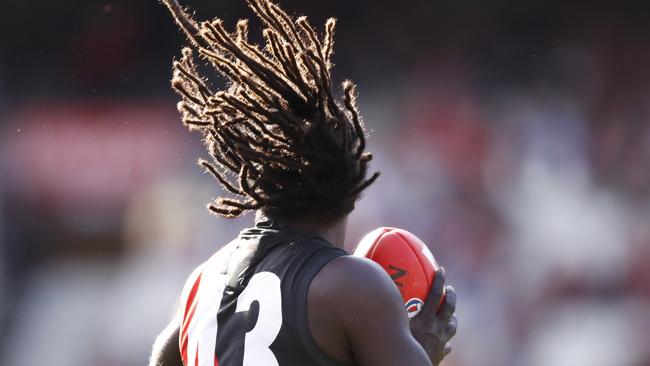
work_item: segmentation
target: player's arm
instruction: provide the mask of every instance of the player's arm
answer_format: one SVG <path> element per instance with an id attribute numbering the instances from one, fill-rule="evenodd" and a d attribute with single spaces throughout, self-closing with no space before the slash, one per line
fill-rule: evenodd
<path id="1" fill-rule="evenodd" d="M 183 366 L 179 349 L 179 318 L 177 315 L 158 336 L 153 345 L 152 353 L 150 359 L 149 366 Z"/>
<path id="2" fill-rule="evenodd" d="M 448 327 L 438 323 L 451 323 L 451 320 L 440 317 L 426 305 L 423 311 L 427 315 L 420 318 L 414 330 L 419 333 L 417 340 L 412 334 L 408 318 L 398 291 L 393 282 L 381 267 L 373 262 L 362 258 L 346 256 L 335 259 L 323 268 L 312 281 L 309 292 L 308 312 L 314 338 L 323 351 L 339 361 L 350 362 L 363 366 L 393 366 L 402 365 L 425 366 L 436 365 L 445 355 L 445 346 L 455 331 L 455 326 L 445 335 L 438 330 Z M 438 280 L 430 297 L 435 298 L 433 292 L 437 291 L 440 298 L 444 284 L 444 275 L 436 276 Z M 327 329 L 315 329 L 314 325 L 319 326 Z"/>

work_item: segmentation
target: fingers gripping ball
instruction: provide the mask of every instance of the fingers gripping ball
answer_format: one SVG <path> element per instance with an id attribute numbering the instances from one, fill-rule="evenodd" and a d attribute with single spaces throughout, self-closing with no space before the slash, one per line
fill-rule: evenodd
<path id="1" fill-rule="evenodd" d="M 367 234 L 360 242 L 354 254 L 368 258 L 379 264 L 387 272 L 398 288 L 402 296 L 409 318 L 413 318 L 421 310 L 434 282 L 439 265 L 426 245 L 417 237 L 411 233 L 402 229 L 386 227 L 380 227 Z M 438 307 L 444 301 L 441 297 Z"/>

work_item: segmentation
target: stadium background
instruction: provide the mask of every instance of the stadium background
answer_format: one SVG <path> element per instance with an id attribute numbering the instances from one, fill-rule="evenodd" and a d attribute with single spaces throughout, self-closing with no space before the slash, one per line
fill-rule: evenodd
<path id="1" fill-rule="evenodd" d="M 650 81 L 650 14 L 642 2 L 486 1 L 281 1 L 285 8 L 306 14 L 321 29 L 327 15 L 340 18 L 336 38 L 335 79 L 351 78 L 359 83 L 360 107 L 370 132 L 370 148 L 383 175 L 364 197 L 350 219 L 349 247 L 374 226 L 401 226 L 424 238 L 447 271 L 459 295 L 459 332 L 446 366 L 650 366 Z M 178 56 L 183 40 L 162 7 L 154 1 L 4 1 L 0 10 L 0 364 L 18 366 L 145 365 L 153 338 L 170 317 L 183 280 L 194 266 L 252 221 L 251 215 L 232 222 L 209 215 L 204 204 L 219 193 L 217 185 L 194 164 L 198 157 L 206 155 L 198 139 L 181 126 L 169 82 L 172 57 Z M 232 27 L 237 17 L 253 17 L 240 0 L 194 0 L 188 3 L 202 20 L 219 14 Z M 250 30 L 259 40 L 259 27 Z"/>

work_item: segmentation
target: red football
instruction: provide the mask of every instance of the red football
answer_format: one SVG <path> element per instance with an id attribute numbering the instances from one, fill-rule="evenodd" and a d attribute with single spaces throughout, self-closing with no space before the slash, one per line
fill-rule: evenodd
<path id="1" fill-rule="evenodd" d="M 407 231 L 399 228 L 381 227 L 367 234 L 360 242 L 354 254 L 368 258 L 381 265 L 397 286 L 402 296 L 409 318 L 414 317 L 421 309 L 435 279 L 435 272 L 439 266 L 427 246 L 418 237 Z"/>

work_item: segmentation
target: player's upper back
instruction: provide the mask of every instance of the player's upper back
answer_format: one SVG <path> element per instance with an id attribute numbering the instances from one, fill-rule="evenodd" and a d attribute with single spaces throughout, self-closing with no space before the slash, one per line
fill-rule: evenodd
<path id="1" fill-rule="evenodd" d="M 278 365 L 282 366 L 303 365 L 338 365 L 317 347 L 310 333 L 307 315 L 307 296 L 311 280 L 322 267 L 331 260 L 346 254 L 343 250 L 335 248 L 316 233 L 285 228 L 266 221 L 258 223 L 255 228 L 244 230 L 239 236 L 196 269 L 186 283 L 181 300 L 181 325 L 179 343 L 182 359 L 186 366 Z"/>

